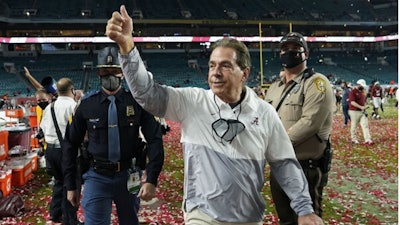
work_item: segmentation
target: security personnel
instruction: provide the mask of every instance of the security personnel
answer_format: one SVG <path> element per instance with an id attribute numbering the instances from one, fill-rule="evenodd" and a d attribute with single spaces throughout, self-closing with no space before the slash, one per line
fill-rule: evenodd
<path id="1" fill-rule="evenodd" d="M 163 165 L 164 155 L 160 125 L 152 115 L 143 110 L 133 98 L 129 91 L 124 90 L 121 84 L 123 76 L 117 57 L 118 50 L 114 47 L 106 47 L 98 53 L 98 74 L 102 86 L 101 90 L 84 98 L 78 107 L 66 132 L 63 154 L 64 159 L 63 166 L 65 173 L 65 182 L 68 192 L 68 200 L 75 206 L 79 205 L 79 195 L 73 181 L 77 175 L 77 165 L 76 160 L 78 153 L 78 148 L 82 142 L 87 131 L 88 144 L 87 149 L 90 160 L 90 167 L 83 175 L 84 187 L 82 203 L 86 225 L 109 225 L 111 220 L 112 200 L 116 205 L 119 224 L 126 225 L 139 224 L 137 214 L 139 207 L 139 198 L 147 201 L 155 197 L 157 181 Z M 129 193 L 127 186 L 130 181 L 132 168 L 136 169 L 132 159 L 136 157 L 141 151 L 138 137 L 140 128 L 147 142 L 147 152 L 148 162 L 146 168 L 147 179 L 138 193 Z M 111 102 L 107 96 L 115 96 L 118 119 L 120 158 L 116 163 L 109 160 L 108 152 L 112 150 L 108 146 L 108 109 Z"/>
<path id="2" fill-rule="evenodd" d="M 306 41 L 301 34 L 295 32 L 291 32 L 282 37 L 280 44 L 280 57 L 283 68 L 281 72 L 281 79 L 272 84 L 268 90 L 265 99 L 275 107 L 288 133 L 296 152 L 296 156 L 300 163 L 307 178 L 309 185 L 309 191 L 313 201 L 314 212 L 319 216 L 323 215 L 321 205 L 323 188 L 327 185 L 328 172 L 323 169 L 324 165 L 321 165 L 321 160 L 327 147 L 332 126 L 335 103 L 333 91 L 329 81 L 325 76 L 319 73 L 315 73 L 312 68 L 307 68 L 306 62 L 309 56 L 309 52 Z M 297 224 L 297 216 L 291 208 L 288 196 L 282 191 L 273 174 L 271 174 L 270 182 L 272 195 L 278 215 L 280 219 L 280 224 Z"/>

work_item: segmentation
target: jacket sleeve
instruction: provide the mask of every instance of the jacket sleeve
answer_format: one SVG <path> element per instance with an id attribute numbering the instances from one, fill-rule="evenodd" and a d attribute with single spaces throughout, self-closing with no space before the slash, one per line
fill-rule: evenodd
<path id="1" fill-rule="evenodd" d="M 151 76 L 147 70 L 139 54 L 138 50 L 135 48 L 127 55 L 123 55 L 119 54 L 119 60 L 121 64 L 125 80 L 135 100 L 147 111 L 151 113 L 156 116 L 163 117 L 167 108 L 169 97 L 166 87 L 155 83 Z"/>
<path id="2" fill-rule="evenodd" d="M 287 134 L 275 110 L 270 110 L 270 116 L 265 116 L 265 123 L 269 125 L 270 135 L 267 139 L 268 141 L 268 148 L 266 158 L 270 164 L 271 172 L 276 178 L 276 179 L 283 190 L 287 195 L 291 201 L 290 204 L 293 210 L 300 216 L 308 214 L 313 212 L 312 201 L 309 192 L 308 183 L 301 167 L 296 157 L 293 147 Z"/>
<path id="3" fill-rule="evenodd" d="M 78 107 L 75 114 L 72 119 L 67 126 L 65 136 L 63 142 L 62 148 L 63 160 L 62 165 L 64 177 L 64 183 L 68 191 L 69 190 L 76 190 L 77 188 L 76 183 L 78 171 L 77 173 L 77 161 L 78 149 L 84 138 L 86 131 L 86 123 L 81 115 L 82 113 L 81 107 Z"/>
<path id="4" fill-rule="evenodd" d="M 147 177 L 146 182 L 151 183 L 157 186 L 157 181 L 162 169 L 164 162 L 164 153 L 162 135 L 160 123 L 156 121 L 153 115 L 143 110 L 143 114 L 141 120 L 141 130 L 144 136 L 147 143 L 147 152 L 148 162 L 146 166 L 146 171 Z"/>
<path id="5" fill-rule="evenodd" d="M 281 187 L 290 199 L 291 200 L 290 204 L 292 208 L 298 216 L 309 214 L 314 212 L 310 195 L 307 181 L 303 171 L 300 165 L 296 159 L 285 159 L 280 161 L 270 162 L 271 170 Z"/>

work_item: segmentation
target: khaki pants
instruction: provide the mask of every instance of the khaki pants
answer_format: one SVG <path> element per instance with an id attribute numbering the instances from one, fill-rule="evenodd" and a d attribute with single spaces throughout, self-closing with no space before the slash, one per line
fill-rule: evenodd
<path id="1" fill-rule="evenodd" d="M 360 125 L 363 133 L 364 139 L 364 141 L 371 141 L 371 136 L 369 131 L 368 118 L 368 117 L 364 115 L 362 111 L 349 110 L 349 113 L 351 121 L 351 128 L 350 133 L 351 131 L 351 137 L 352 141 L 358 141 L 357 136 L 357 129 L 359 123 Z"/>
<path id="2" fill-rule="evenodd" d="M 184 216 L 185 224 L 188 225 L 262 225 L 262 222 L 241 223 L 235 223 L 223 222 L 217 221 L 212 218 L 198 209 L 195 209 L 190 212 L 184 212 Z"/>

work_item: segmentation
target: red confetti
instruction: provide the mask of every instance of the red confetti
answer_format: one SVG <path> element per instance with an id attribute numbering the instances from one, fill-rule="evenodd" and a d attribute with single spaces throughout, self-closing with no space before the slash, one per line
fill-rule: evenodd
<path id="1" fill-rule="evenodd" d="M 343 115 L 339 114 L 335 115 L 332 136 L 332 145 L 335 151 L 328 183 L 324 193 L 324 213 L 323 218 L 326 224 L 365 224 L 369 225 L 388 224 L 397 224 L 397 219 L 398 202 L 397 198 L 398 166 L 398 137 L 397 108 L 386 106 L 385 111 L 382 115 L 384 119 L 380 120 L 370 119 L 369 124 L 371 134 L 375 143 L 373 146 L 353 145 L 350 140 L 350 126 L 343 127 Z M 164 168 L 160 176 L 157 192 L 158 201 L 148 205 L 142 205 L 139 214 L 140 221 L 144 224 L 162 224 L 183 225 L 184 223 L 181 207 L 183 192 L 183 159 L 180 138 L 180 125 L 171 121 L 167 121 L 172 130 L 164 136 L 165 160 Z M 10 217 L 1 219 L 1 224 L 33 225 L 38 224 L 45 224 L 49 220 L 48 207 L 51 196 L 51 187 L 47 185 L 50 178 L 40 170 L 33 174 L 33 178 L 21 187 L 12 187 L 12 194 L 20 194 L 25 200 L 25 211 L 22 217 Z M 263 224 L 278 225 L 278 221 L 267 181 L 262 193 L 265 197 L 267 208 Z M 119 224 L 114 207 L 112 217 L 112 224 Z M 79 219 L 84 220 L 82 208 L 78 212 Z M 267 166 L 265 173 L 268 181 L 269 170 Z M 358 134 L 361 139 L 361 129 Z"/>

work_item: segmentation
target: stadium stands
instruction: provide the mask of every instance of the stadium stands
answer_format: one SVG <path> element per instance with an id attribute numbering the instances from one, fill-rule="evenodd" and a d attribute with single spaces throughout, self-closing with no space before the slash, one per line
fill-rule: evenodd
<path id="1" fill-rule="evenodd" d="M 37 0 L 33 1 L 15 0 L 2 0 L 0 6 L 4 9 L 0 11 L 1 24 L 8 24 L 9 19 L 28 21 L 26 26 L 36 28 L 38 22 L 45 20 L 74 19 L 84 26 L 83 19 L 95 19 L 89 21 L 99 23 L 103 29 L 106 20 L 121 4 L 125 4 L 132 15 L 136 14 L 143 19 L 162 20 L 177 19 L 181 21 L 202 20 L 222 21 L 219 25 L 211 26 L 193 24 L 190 30 L 177 24 L 166 24 L 165 26 L 139 25 L 144 27 L 142 34 L 161 35 L 229 35 L 234 36 L 238 34 L 245 36 L 258 35 L 258 26 L 245 26 L 247 21 L 277 21 L 327 22 L 334 21 L 378 23 L 398 20 L 397 1 L 393 0 L 366 1 L 350 0 L 326 0 L 317 2 L 308 0 L 269 1 L 259 0 L 246 1 L 242 0 L 201 0 L 197 1 L 185 0 L 166 0 L 161 2 L 156 0 L 132 0 L 128 1 L 120 0 L 111 1 L 103 0 L 83 0 L 55 1 Z M 382 48 L 393 49 L 370 52 L 367 46 L 374 46 L 363 43 L 358 45 L 360 52 L 347 50 L 351 47 L 341 49 L 337 48 L 340 43 L 335 43 L 336 52 L 324 49 L 319 52 L 320 43 L 310 43 L 312 51 L 308 64 L 331 78 L 333 83 L 343 79 L 352 82 L 363 77 L 367 82 L 378 80 L 383 84 L 398 80 L 398 51 L 397 40 L 389 44 L 384 43 Z M 149 70 L 153 72 L 156 81 L 165 84 L 182 87 L 189 86 L 197 86 L 207 88 L 207 57 L 198 53 L 187 54 L 181 51 L 186 51 L 186 47 L 179 47 L 180 53 L 167 53 L 161 48 L 145 46 L 155 46 L 160 43 L 149 43 L 143 45 L 143 54 Z M 61 54 L 44 49 L 39 57 L 30 56 L 16 57 L 0 57 L 0 66 L 5 62 L 13 62 L 19 72 L 23 74 L 23 66 L 27 66 L 35 77 L 39 80 L 46 76 L 52 76 L 56 79 L 65 76 L 71 77 L 77 86 L 82 86 L 85 72 L 82 68 L 82 61 L 91 61 L 86 54 L 77 53 Z M 266 43 L 261 68 L 258 50 L 254 45 L 252 51 L 252 70 L 248 82 L 249 86 L 259 85 L 262 71 L 264 83 L 271 82 L 277 75 L 280 69 L 280 64 L 272 44 Z M 26 86 L 16 75 L 6 72 L 3 67 L 0 71 L 1 80 L 0 85 L 0 94 L 18 92 L 26 93 Z M 88 89 L 94 90 L 99 88 L 99 82 L 94 70 L 86 70 L 89 76 Z M 263 31 L 264 35 L 277 36 L 287 31 L 287 23 L 280 28 L 272 29 L 266 27 Z M 380 32 L 360 31 L 356 30 L 358 35 L 375 36 Z M 243 26 L 223 26 L 235 20 L 245 21 Z M 310 29 L 305 34 L 311 36 L 325 35 L 323 30 L 316 34 Z M 197 64 L 193 67 L 188 64 L 189 59 L 197 60 Z M 21 34 L 16 30 L 14 34 L 30 36 L 22 28 Z M 392 34 L 391 28 L 381 33 L 386 34 Z M 102 31 L 92 32 L 103 36 Z M 188 49 L 193 50 L 193 46 L 188 43 Z M 166 43 L 166 45 L 179 45 L 176 43 Z M 155 53 L 147 50 L 157 48 Z M 381 45 L 375 44 L 376 49 Z M 342 32 L 348 32 L 344 28 Z M 32 13 L 27 16 L 26 12 Z M 93 30 L 97 29 L 89 26 Z"/>
<path id="2" fill-rule="evenodd" d="M 398 72 L 397 51 L 388 51 L 385 56 L 377 56 L 373 54 L 366 56 L 362 53 L 351 53 L 325 52 L 323 57 L 331 59 L 328 64 L 320 60 L 316 52 L 312 53 L 308 63 L 308 67 L 314 67 L 317 71 L 322 73 L 329 77 L 333 83 L 337 83 L 343 80 L 354 83 L 358 79 L 363 78 L 369 83 L 374 80 L 378 80 L 383 84 L 389 84 L 393 79 L 397 84 L 398 78 Z M 207 58 L 200 53 L 184 54 L 186 53 L 148 52 L 142 54 L 148 68 L 154 75 L 154 78 L 158 83 L 181 87 L 194 86 L 207 88 L 207 75 L 208 71 L 207 62 Z M 31 72 L 38 81 L 47 76 L 51 76 L 57 80 L 62 77 L 70 77 L 75 83 L 76 87 L 83 87 L 82 84 L 85 72 L 82 68 L 82 61 L 88 61 L 86 54 L 67 54 L 49 55 L 43 54 L 39 58 L 31 57 L 26 57 L 0 58 L 1 66 L 5 62 L 13 62 L 18 71 L 23 74 L 23 66 L 28 67 Z M 14 92 L 26 94 L 26 84 L 21 81 L 15 74 L 8 73 L 2 68 L 0 73 L 1 79 L 0 85 L 1 95 L 6 93 L 13 94 Z M 264 83 L 270 82 L 277 77 L 280 67 L 279 59 L 274 53 L 268 52 L 263 52 L 263 63 Z M 260 84 L 260 67 L 259 52 L 252 51 L 252 70 L 247 84 L 252 87 Z M 88 84 L 87 91 L 96 90 L 100 87 L 98 78 L 95 69 L 91 70 L 87 70 L 89 79 Z M 197 63 L 196 66 L 189 65 L 188 59 L 195 59 Z M 384 62 L 378 60 L 378 58 L 384 59 Z"/>
<path id="3" fill-rule="evenodd" d="M 34 18 L 63 18 L 67 19 L 76 18 L 82 18 L 81 10 L 90 10 L 90 14 L 85 16 L 91 18 L 108 18 L 113 10 L 117 10 L 120 5 L 124 3 L 133 14 L 133 10 L 142 10 L 144 19 L 181 19 L 185 18 L 180 11 L 184 10 L 189 11 L 191 15 L 190 19 L 233 19 L 256 20 L 262 19 L 299 20 L 352 21 L 397 21 L 397 2 L 393 0 L 381 1 L 375 4 L 375 1 L 333 0 L 319 2 L 306 0 L 270 1 L 257 0 L 247 1 L 213 0 L 192 1 L 188 0 L 167 0 L 160 2 L 156 0 L 137 1 L 139 0 L 125 1 L 88 0 L 82 1 L 77 0 L 61 1 L 54 1 L 40 0 L 34 1 L 12 0 L 5 0 L 3 8 L 7 9 L 3 13 L 6 17 L 19 18 L 27 17 L 23 13 L 25 9 L 38 9 Z M 238 15 L 235 19 L 227 16 L 227 11 L 233 12 Z"/>

